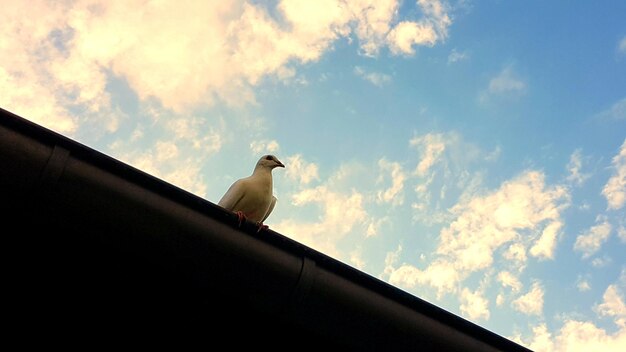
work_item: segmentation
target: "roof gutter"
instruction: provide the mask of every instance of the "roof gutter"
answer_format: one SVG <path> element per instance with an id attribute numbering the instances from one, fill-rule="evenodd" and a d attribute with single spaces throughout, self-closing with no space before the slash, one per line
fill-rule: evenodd
<path id="1" fill-rule="evenodd" d="M 44 268 L 50 266 L 77 274 L 54 282 L 58 290 L 75 290 L 75 278 L 78 274 L 115 284 L 117 279 L 101 279 L 110 270 L 121 272 L 111 255 L 125 257 L 124 266 L 159 266 L 159 270 L 169 272 L 181 282 L 176 287 L 193 287 L 189 291 L 220 292 L 220 297 L 232 297 L 231 305 L 250 309 L 271 319 L 349 347 L 375 347 L 390 350 L 485 351 L 529 351 L 523 347 L 420 299 L 272 231 L 257 233 L 252 223 L 237 227 L 236 216 L 216 205 L 69 139 L 0 109 L 0 192 L 4 192 L 0 210 L 18 225 L 39 233 L 50 227 L 64 232 L 59 237 L 46 233 L 44 238 L 17 239 L 20 253 L 32 252 L 28 272 L 44 282 L 52 283 L 54 274 Z M 110 287 L 106 291 L 94 290 L 93 299 L 102 299 L 105 291 L 119 300 L 126 294 Z M 142 281 L 141 273 L 150 271 L 144 267 L 123 283 Z M 205 304 L 198 296 L 191 295 L 189 299 Z M 50 247 L 58 251 L 59 256 L 49 255 Z M 42 307 L 56 303 L 44 300 Z"/>

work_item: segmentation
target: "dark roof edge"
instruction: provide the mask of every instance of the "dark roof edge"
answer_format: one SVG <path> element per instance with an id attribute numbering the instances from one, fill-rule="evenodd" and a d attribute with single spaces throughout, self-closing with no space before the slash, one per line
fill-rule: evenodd
<path id="1" fill-rule="evenodd" d="M 241 229 L 258 240 L 300 257 L 312 260 L 317 266 L 329 271 L 363 288 L 409 308 L 415 312 L 424 315 L 466 335 L 470 336 L 499 350 L 514 351 L 528 351 L 527 349 L 503 337 L 436 306 L 395 287 L 385 282 L 297 242 L 276 232 L 270 230 L 260 236 L 255 234 L 256 228 L 254 224 L 248 223 Z M 219 222 L 232 226 L 237 223 L 236 216 L 215 204 L 128 165 L 64 136 L 49 130 L 10 112 L 0 108 L 0 125 L 51 147 L 57 146 L 68 150 L 71 156 L 148 190 L 181 205 L 192 209 Z"/>

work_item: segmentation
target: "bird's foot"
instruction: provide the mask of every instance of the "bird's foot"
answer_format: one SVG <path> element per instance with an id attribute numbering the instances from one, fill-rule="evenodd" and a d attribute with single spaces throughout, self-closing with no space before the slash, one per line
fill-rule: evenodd
<path id="1" fill-rule="evenodd" d="M 245 214 L 241 211 L 238 211 L 234 213 L 237 215 L 238 221 L 238 227 L 241 227 L 244 222 L 246 219 L 246 218 Z"/>
<path id="2" fill-rule="evenodd" d="M 269 226 L 264 224 L 261 222 L 257 222 L 258 230 L 257 228 L 257 233 L 259 233 L 263 230 L 265 230 L 269 229 Z"/>

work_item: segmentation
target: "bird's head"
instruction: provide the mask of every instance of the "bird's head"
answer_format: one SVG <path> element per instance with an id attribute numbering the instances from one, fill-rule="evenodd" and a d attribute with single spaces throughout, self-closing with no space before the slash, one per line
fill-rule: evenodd
<path id="1" fill-rule="evenodd" d="M 277 157 L 273 155 L 264 155 L 264 156 L 260 158 L 257 164 L 257 168 L 262 167 L 269 168 L 270 170 L 275 168 L 278 167 L 285 167 L 285 165 L 277 159 Z"/>

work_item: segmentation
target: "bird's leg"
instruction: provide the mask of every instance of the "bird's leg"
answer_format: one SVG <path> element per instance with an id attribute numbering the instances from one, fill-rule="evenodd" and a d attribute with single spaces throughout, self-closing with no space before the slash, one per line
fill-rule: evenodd
<path id="1" fill-rule="evenodd" d="M 243 223 L 246 219 L 246 218 L 245 214 L 241 211 L 238 211 L 234 213 L 237 215 L 238 221 L 238 227 L 241 227 Z"/>
<path id="2" fill-rule="evenodd" d="M 269 226 L 264 224 L 261 222 L 257 222 L 258 230 L 257 228 L 257 233 L 259 233 L 263 230 L 265 230 L 269 229 Z"/>

